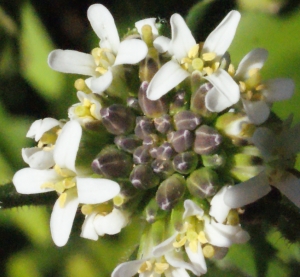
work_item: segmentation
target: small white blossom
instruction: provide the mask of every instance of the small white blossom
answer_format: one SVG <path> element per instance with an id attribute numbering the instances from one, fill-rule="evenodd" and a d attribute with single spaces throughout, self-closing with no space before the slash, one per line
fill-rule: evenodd
<path id="1" fill-rule="evenodd" d="M 48 63 L 51 68 L 58 71 L 66 73 L 72 73 L 93 76 L 85 81 L 86 83 L 93 92 L 100 94 L 110 86 L 113 80 L 114 71 L 116 66 L 124 64 L 134 64 L 144 59 L 147 54 L 148 49 L 145 43 L 138 39 L 129 39 L 121 42 L 118 33 L 113 17 L 107 8 L 100 4 L 94 4 L 89 7 L 87 14 L 89 20 L 94 31 L 100 39 L 100 48 L 93 49 L 92 54 L 87 54 L 71 50 L 55 50 L 50 53 L 48 59 Z"/>
<path id="2" fill-rule="evenodd" d="M 194 72 L 199 72 L 201 76 L 213 84 L 214 87 L 207 93 L 205 101 L 207 108 L 211 111 L 219 112 L 230 106 L 238 101 L 240 96 L 238 85 L 225 70 L 218 68 L 218 63 L 232 42 L 240 17 L 239 11 L 231 11 L 218 26 L 208 37 L 205 42 L 201 50 L 199 47 L 182 17 L 178 14 L 172 15 L 171 19 L 172 35 L 172 39 L 169 45 L 169 53 L 173 55 L 173 59 L 162 66 L 150 83 L 147 91 L 147 95 L 150 100 L 157 100 L 188 77 Z M 212 66 L 206 65 L 206 61 L 214 65 Z"/>
<path id="3" fill-rule="evenodd" d="M 28 194 L 45 193 L 51 191 L 57 191 L 60 195 L 53 208 L 51 216 L 50 225 L 51 233 L 53 240 L 57 246 L 62 246 L 67 243 L 71 230 L 74 219 L 79 203 L 95 204 L 102 203 L 111 199 L 119 193 L 120 189 L 119 185 L 111 180 L 96 178 L 90 178 L 86 176 L 82 176 L 77 172 L 75 162 L 82 134 L 82 129 L 80 125 L 77 121 L 70 121 L 64 125 L 57 139 L 53 155 L 55 166 L 49 169 L 45 169 L 25 168 L 18 171 L 13 178 L 13 183 L 19 193 Z"/>

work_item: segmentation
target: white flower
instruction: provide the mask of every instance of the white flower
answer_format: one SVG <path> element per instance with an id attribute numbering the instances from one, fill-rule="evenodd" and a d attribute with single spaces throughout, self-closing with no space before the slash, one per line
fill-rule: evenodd
<path id="1" fill-rule="evenodd" d="M 196 42 L 185 22 L 179 14 L 175 14 L 171 16 L 172 38 L 169 47 L 169 53 L 173 54 L 173 59 L 162 66 L 160 70 L 155 75 L 150 83 L 147 91 L 147 95 L 150 100 L 157 100 L 188 77 L 194 72 L 200 72 L 201 76 L 213 84 L 213 88 L 206 94 L 206 107 L 211 111 L 221 111 L 235 103 L 239 100 L 240 95 L 238 86 L 229 74 L 225 70 L 218 68 L 218 62 L 227 50 L 233 39 L 240 17 L 239 11 L 231 11 L 218 26 L 208 37 L 205 42 L 202 49 L 199 49 L 200 46 Z"/>
<path id="2" fill-rule="evenodd" d="M 135 64 L 145 58 L 148 50 L 146 45 L 143 41 L 136 39 L 130 39 L 120 42 L 119 36 L 113 17 L 106 7 L 100 4 L 94 4 L 89 7 L 87 14 L 89 20 L 94 31 L 100 39 L 100 48 L 95 48 L 92 52 L 92 54 L 87 54 L 71 50 L 55 50 L 50 53 L 48 59 L 48 63 L 51 68 L 58 71 L 66 73 L 73 73 L 93 76 L 85 81 L 92 91 L 100 94 L 108 88 L 112 82 L 114 68 L 119 65 L 126 64 Z"/>
<path id="3" fill-rule="evenodd" d="M 245 110 L 251 122 L 258 125 L 263 123 L 269 117 L 270 111 L 270 107 L 273 102 L 289 99 L 293 95 L 294 89 L 294 83 L 291 79 L 283 78 L 279 78 L 263 82 L 262 82 L 259 70 L 262 68 L 267 58 L 268 53 L 266 49 L 257 48 L 248 53 L 241 61 L 238 67 L 234 78 L 239 82 L 242 95 L 242 102 Z"/>
<path id="4" fill-rule="evenodd" d="M 81 103 L 78 103 L 71 106 L 68 111 L 69 118 L 72 120 L 76 120 L 80 123 L 82 124 L 88 122 L 88 121 L 99 120 L 101 119 L 100 111 L 101 107 L 101 105 L 98 98 L 96 94 L 91 93 L 87 94 L 81 91 L 77 91 L 77 96 Z"/>
<path id="5" fill-rule="evenodd" d="M 23 159 L 31 168 L 40 169 L 47 169 L 55 165 L 54 161 L 53 156 L 54 145 L 57 137 L 57 134 L 63 125 L 63 123 L 55 119 L 51 118 L 47 118 L 43 119 L 37 120 L 30 126 L 28 133 L 27 131 L 26 137 L 33 138 L 38 142 L 38 146 L 30 148 L 22 148 L 22 155 Z"/>
<path id="6" fill-rule="evenodd" d="M 267 194 L 271 191 L 271 186 L 274 186 L 292 202 L 298 207 L 300 207 L 300 180 L 286 169 L 293 165 L 296 154 L 300 151 L 300 145 L 299 141 L 300 133 L 300 124 L 290 128 L 290 123 L 285 122 L 282 132 L 278 135 L 274 134 L 274 132 L 264 127 L 257 128 L 253 135 L 252 140 L 256 147 L 260 150 L 265 161 L 265 163 L 270 163 L 270 166 L 256 176 L 244 182 L 228 188 L 223 197 L 224 204 L 232 208 L 238 208 L 254 202 Z"/>
<path id="7" fill-rule="evenodd" d="M 104 202 L 110 200 L 119 193 L 120 189 L 119 185 L 115 182 L 105 179 L 90 178 L 83 176 L 79 176 L 75 165 L 76 157 L 82 134 L 82 129 L 80 125 L 77 121 L 69 121 L 63 128 L 57 139 L 53 155 L 55 163 L 54 168 L 41 170 L 32 168 L 25 168 L 18 171 L 13 178 L 13 183 L 19 193 L 26 194 L 30 194 L 43 193 L 51 191 L 57 191 L 60 195 L 54 206 L 53 211 L 51 215 L 50 226 L 52 237 L 57 246 L 62 246 L 67 243 L 71 230 L 74 219 L 79 203 L 95 204 Z"/>
<path id="8" fill-rule="evenodd" d="M 110 235 L 114 235 L 120 232 L 122 228 L 123 228 L 127 225 L 129 221 L 129 217 L 127 212 L 114 208 L 111 212 L 107 214 L 102 214 L 96 211 L 95 211 L 88 215 L 86 217 L 82 227 L 81 237 L 94 240 L 98 240 L 98 236 L 102 236 L 106 234 Z"/>

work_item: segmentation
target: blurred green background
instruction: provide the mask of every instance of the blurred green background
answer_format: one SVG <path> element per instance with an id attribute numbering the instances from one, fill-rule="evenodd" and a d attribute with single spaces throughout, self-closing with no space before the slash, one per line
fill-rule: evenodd
<path id="1" fill-rule="evenodd" d="M 43 0 L 0 0 L 0 184 L 10 182 L 15 171 L 26 166 L 21 157 L 21 148 L 33 146 L 33 141 L 24 137 L 32 121 L 46 117 L 67 118 L 67 107 L 78 102 L 73 84 L 77 76 L 70 76 L 52 71 L 47 65 L 47 55 L 52 50 L 58 48 L 88 52 L 98 44 L 98 39 L 91 29 L 86 16 L 87 7 L 96 2 L 91 0 Z M 275 104 L 273 110 L 282 118 L 286 118 L 290 113 L 294 114 L 295 122 L 300 122 L 300 11 L 297 0 L 246 0 L 232 1 L 163 0 L 151 1 L 143 0 L 111 1 L 107 0 L 101 2 L 110 10 L 114 17 L 121 37 L 136 21 L 148 17 L 155 17 L 168 20 L 173 13 L 177 12 L 186 17 L 189 25 L 197 41 L 204 41 L 206 37 L 230 10 L 237 9 L 242 12 L 242 18 L 230 50 L 233 63 L 237 66 L 242 57 L 255 47 L 263 47 L 269 50 L 269 57 L 262 71 L 263 78 L 290 77 L 296 82 L 296 92 L 290 100 Z M 134 222 L 118 236 L 100 238 L 98 242 L 81 239 L 79 235 L 83 218 L 78 214 L 68 245 L 62 248 L 56 247 L 52 242 L 49 227 L 49 222 L 52 206 L 31 206 L 11 209 L 1 209 L 0 214 L 0 277 L 9 277 L 65 277 L 90 277 L 95 276 L 106 277 L 118 263 L 126 260 L 134 250 L 138 243 L 140 234 Z M 299 243 L 289 243 L 276 229 L 264 228 L 263 222 L 251 230 L 252 240 L 246 245 L 232 247 L 225 259 L 219 262 L 211 262 L 206 276 L 243 276 L 294 277 L 299 276 L 300 264 L 300 256 Z M 265 238 L 263 230 L 268 234 Z"/>

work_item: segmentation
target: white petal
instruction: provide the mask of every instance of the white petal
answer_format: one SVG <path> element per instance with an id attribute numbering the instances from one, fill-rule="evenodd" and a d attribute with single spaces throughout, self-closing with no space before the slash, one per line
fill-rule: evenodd
<path id="1" fill-rule="evenodd" d="M 275 136 L 274 132 L 267 128 L 263 127 L 258 127 L 255 131 L 251 139 L 254 144 L 260 151 L 264 158 L 264 159 L 269 160 L 272 156 L 276 154 L 275 152 L 277 147 L 279 146 L 276 139 L 276 134 Z"/>
<path id="2" fill-rule="evenodd" d="M 129 222 L 127 213 L 124 211 L 119 210 L 115 208 L 114 207 L 113 211 L 105 216 L 99 215 L 99 214 L 95 217 L 94 222 L 94 226 L 96 231 L 98 235 L 103 236 L 104 234 L 113 235 L 114 235 L 120 232 L 122 228 L 124 228 L 128 223 Z"/>
<path id="3" fill-rule="evenodd" d="M 170 47 L 170 42 L 172 41 L 168 38 L 164 36 L 160 36 L 156 38 L 153 42 L 153 44 L 156 50 L 160 53 L 164 53 L 168 51 Z"/>
<path id="4" fill-rule="evenodd" d="M 48 57 L 48 63 L 51 68 L 57 71 L 65 73 L 81 74 L 84 75 L 93 76 L 96 74 L 95 69 L 96 65 L 93 57 L 89 54 L 82 53 L 77 51 L 69 50 L 62 50 L 58 49 L 51 52 Z"/>
<path id="5" fill-rule="evenodd" d="M 272 190 L 268 183 L 268 179 L 265 172 L 261 172 L 256 176 L 244 182 L 228 188 L 224 195 L 224 200 L 225 204 L 232 208 L 239 208 L 254 202 L 259 199 L 268 194 Z"/>
<path id="6" fill-rule="evenodd" d="M 268 105 L 267 105 L 265 101 L 250 101 L 243 99 L 242 98 L 243 105 L 248 117 L 251 122 L 257 125 L 259 125 L 266 121 L 268 118 L 270 113 L 270 109 Z"/>
<path id="7" fill-rule="evenodd" d="M 170 50 L 174 55 L 178 62 L 181 62 L 181 59 L 188 56 L 188 53 L 191 49 L 196 43 L 196 42 L 191 32 L 183 18 L 178 14 L 173 14 L 171 17 L 170 21 L 172 30 L 172 39 L 170 43 Z"/>
<path id="8" fill-rule="evenodd" d="M 67 192 L 67 196 L 66 201 L 63 208 L 61 208 L 59 202 L 59 198 L 56 202 L 53 208 L 50 221 L 50 226 L 52 238 L 54 242 L 57 246 L 64 246 L 67 242 L 69 238 L 76 213 L 79 202 L 77 197 L 76 190 L 69 189 Z"/>
<path id="9" fill-rule="evenodd" d="M 215 112 L 220 112 L 234 104 L 237 103 L 240 97 L 240 93 L 239 88 L 237 84 L 227 72 L 219 68 L 217 71 L 210 75 L 205 77 L 214 87 L 207 92 L 205 99 L 205 104 L 208 110 Z"/>
<path id="10" fill-rule="evenodd" d="M 207 268 L 206 264 L 202 250 L 201 244 L 198 240 L 197 251 L 198 252 L 194 252 L 190 249 L 188 244 L 185 245 L 185 249 L 188 256 L 191 262 L 197 273 L 196 275 L 201 276 L 199 275 L 204 274 L 207 272 Z"/>
<path id="11" fill-rule="evenodd" d="M 120 188 L 119 184 L 111 180 L 98 178 L 81 178 L 77 177 L 76 179 L 78 194 L 78 198 L 80 203 L 89 204 L 94 204 L 106 202 L 114 197 L 120 192 Z"/>
<path id="12" fill-rule="evenodd" d="M 94 31 L 100 39 L 100 44 L 101 48 L 107 48 L 112 50 L 116 54 L 117 54 L 120 42 L 118 32 L 113 17 L 109 11 L 106 7 L 100 4 L 94 4 L 89 7 L 87 12 L 87 16 Z"/>
<path id="13" fill-rule="evenodd" d="M 263 66 L 268 56 L 268 51 L 262 48 L 256 48 L 247 54 L 242 60 L 239 64 L 239 65 L 236 71 L 235 78 L 235 79 L 240 80 L 245 80 L 249 78 L 249 70 L 254 69 L 261 69 Z"/>
<path id="14" fill-rule="evenodd" d="M 266 90 L 263 91 L 263 95 L 266 97 L 266 101 L 272 103 L 278 101 L 286 100 L 292 97 L 293 93 L 294 93 L 295 85 L 292 79 L 284 78 L 278 78 L 276 79 L 270 80 L 265 82 L 264 85 L 266 86 Z"/>
<path id="15" fill-rule="evenodd" d="M 151 100 L 157 100 L 160 98 L 176 86 L 190 75 L 186 70 L 182 69 L 178 63 L 174 61 L 171 60 L 162 66 L 152 79 L 148 87 L 147 92 L 147 97 Z"/>
<path id="16" fill-rule="evenodd" d="M 87 79 L 85 81 L 87 85 L 94 93 L 99 94 L 101 95 L 111 84 L 113 79 L 113 75 L 110 69 L 105 74 L 101 76 L 96 78 L 94 77 Z"/>
<path id="17" fill-rule="evenodd" d="M 181 252 L 177 252 L 175 250 L 165 253 L 165 258 L 168 263 L 172 266 L 176 268 L 183 268 L 192 271 L 196 276 L 198 272 L 195 268 L 192 263 L 186 262 L 184 260 L 183 253 Z"/>
<path id="18" fill-rule="evenodd" d="M 53 150 L 45 150 L 41 148 L 37 147 L 32 147 L 34 148 L 23 148 L 22 151 L 22 155 L 23 159 L 31 168 L 40 169 L 48 169 L 52 167 L 55 163 L 53 157 Z"/>
<path id="19" fill-rule="evenodd" d="M 235 226 L 227 225 L 222 224 L 214 222 L 208 223 L 206 222 L 205 226 L 205 230 L 204 230 L 208 240 L 210 244 L 220 247 L 229 247 L 233 244 L 238 243 L 244 243 L 248 241 L 250 237 L 248 233 L 241 228 L 240 225 Z"/>
<path id="20" fill-rule="evenodd" d="M 80 235 L 81 237 L 97 241 L 98 239 L 98 235 L 94 227 L 94 219 L 97 214 L 96 212 L 93 213 L 86 216 L 84 222 L 82 226 L 82 230 Z"/>
<path id="21" fill-rule="evenodd" d="M 228 13 L 228 14 L 218 26 L 213 31 L 207 38 L 204 43 L 202 53 L 206 53 L 211 52 L 216 53 L 218 57 L 220 57 L 226 52 L 230 45 L 235 35 L 236 30 L 241 16 L 239 12 L 237 11 L 232 11 Z"/>
<path id="22" fill-rule="evenodd" d="M 288 159 L 289 158 L 296 154 L 300 151 L 300 125 L 299 123 L 282 133 L 280 137 L 279 144 L 282 148 L 284 152 L 284 157 Z"/>
<path id="23" fill-rule="evenodd" d="M 35 138 L 35 141 L 39 141 L 44 133 L 56 126 L 60 126 L 62 125 L 61 122 L 55 119 L 51 118 L 44 118 L 46 119 L 42 119 L 34 121 L 30 127 L 26 135 L 26 137 L 33 138 Z"/>
<path id="24" fill-rule="evenodd" d="M 190 277 L 190 276 L 185 269 L 181 268 L 171 268 L 173 267 L 169 268 L 166 272 L 164 272 L 166 277 Z"/>
<path id="25" fill-rule="evenodd" d="M 184 201 L 184 206 L 185 210 L 183 215 L 183 219 L 185 219 L 190 216 L 197 216 L 195 215 L 203 216 L 204 212 L 202 208 L 201 208 L 191 200 L 190 201 L 189 199 Z"/>
<path id="26" fill-rule="evenodd" d="M 158 245 L 153 248 L 153 253 L 152 251 L 153 256 L 157 257 L 161 257 L 162 256 L 166 253 L 174 249 L 173 244 L 174 240 L 175 242 L 176 237 L 178 234 L 176 231 L 173 235 Z"/>
<path id="27" fill-rule="evenodd" d="M 66 168 L 76 172 L 75 166 L 76 156 L 78 151 L 82 133 L 82 128 L 77 121 L 73 120 L 66 123 L 62 129 L 60 134 L 57 139 L 54 151 L 54 159 L 57 165 L 62 168 Z"/>
<path id="28" fill-rule="evenodd" d="M 283 180 L 280 181 L 275 183 L 276 184 L 271 184 L 275 187 L 280 190 L 281 193 L 283 194 L 292 202 L 298 207 L 300 208 L 300 180 L 295 176 L 293 174 L 287 173 L 287 176 L 284 177 Z"/>
<path id="29" fill-rule="evenodd" d="M 211 203 L 209 214 L 217 220 L 217 222 L 223 223 L 227 217 L 228 214 L 231 208 L 229 206 L 225 204 L 224 199 L 224 195 L 228 189 L 229 187 L 224 185 L 212 199 L 210 205 Z"/>
<path id="30" fill-rule="evenodd" d="M 53 189 L 45 188 L 41 188 L 42 185 L 49 182 L 56 182 L 61 179 L 60 178 L 55 171 L 56 170 L 51 169 L 47 170 L 41 170 L 30 168 L 25 168 L 16 172 L 14 176 L 12 181 L 16 188 L 17 192 L 24 194 L 31 194 L 42 193 L 46 192 L 53 191 Z"/>
<path id="31" fill-rule="evenodd" d="M 144 260 L 136 260 L 127 262 L 120 264 L 116 267 L 112 273 L 111 277 L 131 277 L 137 274 L 137 273 L 141 266 L 146 260 L 147 259 L 142 259 Z"/>
<path id="32" fill-rule="evenodd" d="M 124 64 L 135 64 L 139 62 L 146 57 L 146 56 L 148 52 L 148 48 L 145 42 L 141 40 L 137 39 L 129 39 L 121 42 L 119 48 L 114 65 L 114 66 Z"/>
<path id="33" fill-rule="evenodd" d="M 151 26 L 152 30 L 152 34 L 155 36 L 159 35 L 158 34 L 158 31 L 156 27 L 156 18 L 149 18 L 141 20 L 140 20 L 135 23 L 135 28 L 136 26 L 137 30 L 141 35 L 142 33 L 142 27 L 146 25 L 147 25 Z"/>

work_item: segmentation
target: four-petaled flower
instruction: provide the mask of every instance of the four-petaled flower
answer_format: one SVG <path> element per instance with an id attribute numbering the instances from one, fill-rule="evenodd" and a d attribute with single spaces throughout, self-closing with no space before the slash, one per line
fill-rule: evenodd
<path id="1" fill-rule="evenodd" d="M 113 17 L 107 8 L 100 4 L 94 4 L 89 7 L 87 14 L 89 20 L 94 31 L 100 39 L 100 47 L 93 49 L 91 54 L 87 54 L 71 50 L 55 50 L 50 53 L 48 59 L 48 63 L 51 68 L 58 71 L 66 73 L 72 73 L 93 76 L 86 80 L 86 83 L 92 92 L 100 94 L 110 86 L 113 80 L 114 71 L 118 71 L 117 66 L 124 64 L 134 64 L 139 62 L 147 56 L 148 49 L 146 45 L 142 40 L 136 39 L 128 39 L 121 42 L 118 33 Z"/>

